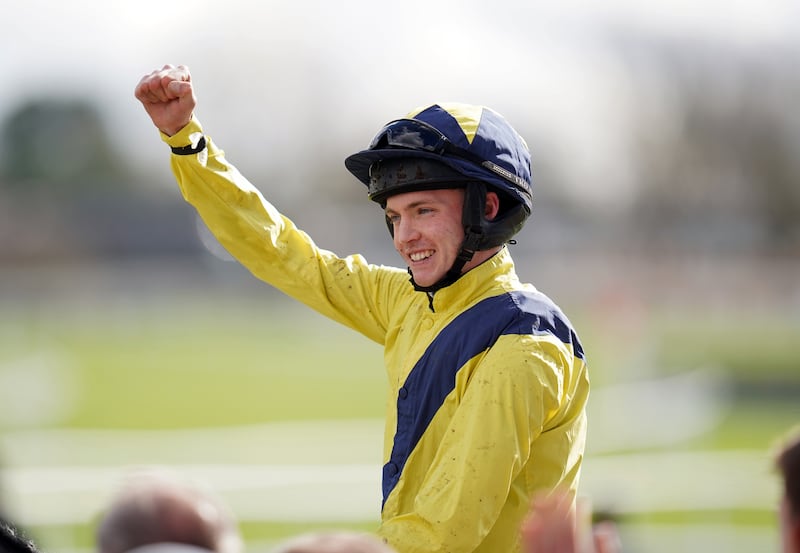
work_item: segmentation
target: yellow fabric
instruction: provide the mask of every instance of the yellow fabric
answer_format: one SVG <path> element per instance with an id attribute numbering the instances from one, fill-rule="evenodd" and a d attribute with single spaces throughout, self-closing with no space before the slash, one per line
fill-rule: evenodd
<path id="1" fill-rule="evenodd" d="M 482 106 L 459 103 L 438 103 L 439 107 L 450 114 L 458 123 L 465 135 L 469 143 L 471 144 L 477 132 L 481 119 L 484 107 Z M 418 108 L 407 114 L 407 118 L 413 118 L 429 106 Z"/>
<path id="2" fill-rule="evenodd" d="M 562 485 L 577 490 L 586 431 L 585 405 L 590 387 L 585 363 L 574 355 L 571 346 L 546 333 L 501 336 L 493 346 L 470 359 L 457 373 L 455 384 L 409 456 L 399 480 L 386 500 L 378 533 L 401 553 L 519 553 L 518 529 L 534 491 Z M 394 442 L 398 414 L 395 400 L 409 373 L 434 338 L 460 313 L 484 299 L 520 289 L 541 296 L 533 286 L 518 281 L 511 256 L 506 249 L 434 295 L 432 311 L 426 294 L 413 291 L 406 270 L 370 264 L 358 254 L 342 258 L 321 248 L 275 209 L 226 159 L 207 136 L 207 150 L 196 155 L 171 157 L 172 168 L 185 199 L 194 206 L 216 238 L 254 275 L 323 314 L 384 345 L 384 358 L 389 384 L 383 457 L 388 462 Z M 196 119 L 174 137 L 161 136 L 171 146 L 186 146 L 192 133 L 203 132 Z"/>

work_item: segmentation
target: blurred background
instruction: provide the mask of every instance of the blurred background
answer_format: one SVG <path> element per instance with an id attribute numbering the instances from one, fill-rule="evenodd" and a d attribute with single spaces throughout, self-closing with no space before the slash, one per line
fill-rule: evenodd
<path id="1" fill-rule="evenodd" d="M 168 165 L 168 151 L 132 93 L 139 78 L 166 63 L 189 65 L 199 98 L 197 116 L 228 157 L 268 198 L 324 247 L 342 255 L 360 251 L 375 263 L 398 264 L 380 214 L 342 164 L 347 155 L 365 147 L 382 124 L 422 105 L 448 100 L 487 105 L 503 114 L 527 140 L 533 155 L 535 213 L 512 249 L 520 276 L 553 297 L 574 321 L 588 354 L 593 380 L 590 433 L 581 492 L 601 515 L 620 521 L 626 551 L 648 553 L 701 550 L 776 551 L 777 480 L 771 468 L 771 445 L 800 418 L 800 6 L 794 0 L 610 2 L 453 1 L 388 3 L 351 0 L 333 2 L 7 0 L 0 24 L 0 511 L 22 524 L 47 552 L 90 552 L 96 517 L 125 475 L 141 466 L 166 465 L 197 478 L 222 495 L 240 519 L 250 551 L 265 551 L 281 536 L 328 525 L 373 529 L 378 518 L 384 380 L 380 347 L 288 301 L 230 260 L 181 199 Z"/>

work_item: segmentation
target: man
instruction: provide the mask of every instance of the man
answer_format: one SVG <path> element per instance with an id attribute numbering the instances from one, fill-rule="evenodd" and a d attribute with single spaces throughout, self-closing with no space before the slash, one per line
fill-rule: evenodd
<path id="1" fill-rule="evenodd" d="M 781 540 L 783 553 L 800 553 L 800 426 L 788 433 L 784 443 L 776 457 L 776 465 L 782 480 L 782 491 L 779 509 Z"/>
<path id="2" fill-rule="evenodd" d="M 387 226 L 408 271 L 369 264 L 360 254 L 342 258 L 320 248 L 271 205 L 224 157 L 193 115 L 196 101 L 188 68 L 168 65 L 143 77 L 134 92 L 172 150 L 171 165 L 183 194 L 230 253 L 259 278 L 314 309 L 383 345 L 389 387 L 384 446 L 382 523 L 377 533 L 401 553 L 504 553 L 520 551 L 519 528 L 534 491 L 562 485 L 574 492 L 578 484 L 586 431 L 585 407 L 589 386 L 583 351 L 568 320 L 555 304 L 529 284 L 520 283 L 506 245 L 522 227 L 532 208 L 530 157 L 524 141 L 502 117 L 487 108 L 462 104 L 434 105 L 384 126 L 367 149 L 346 158 L 346 167 L 367 186 L 369 197 L 383 207 Z"/>
<path id="3" fill-rule="evenodd" d="M 217 498 L 198 487 L 165 472 L 153 471 L 136 474 L 114 498 L 102 516 L 96 532 L 97 550 L 102 553 L 243 553 L 243 543 L 233 516 Z"/>

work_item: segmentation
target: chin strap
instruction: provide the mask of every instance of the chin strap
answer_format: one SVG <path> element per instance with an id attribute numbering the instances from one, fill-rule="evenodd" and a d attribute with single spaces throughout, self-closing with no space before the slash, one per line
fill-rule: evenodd
<path id="1" fill-rule="evenodd" d="M 433 293 L 456 282 L 462 275 L 463 268 L 473 257 L 476 251 L 480 249 L 484 236 L 483 224 L 486 196 L 486 190 L 484 186 L 474 182 L 467 183 L 462 216 L 462 222 L 464 226 L 465 236 L 455 260 L 453 264 L 444 276 L 434 284 L 424 287 L 417 284 L 413 278 L 413 274 L 409 268 L 410 281 L 416 291 L 425 292 L 429 295 L 430 307 L 433 312 Z"/>

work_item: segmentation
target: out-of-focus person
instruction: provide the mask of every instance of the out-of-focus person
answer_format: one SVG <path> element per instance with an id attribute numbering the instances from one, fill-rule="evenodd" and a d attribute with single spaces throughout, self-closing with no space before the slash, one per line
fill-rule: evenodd
<path id="1" fill-rule="evenodd" d="M 800 553 L 800 425 L 789 432 L 783 440 L 775 459 L 775 465 L 782 479 L 782 492 L 779 507 L 779 515 L 782 551 L 784 553 Z"/>
<path id="2" fill-rule="evenodd" d="M 0 519 L 0 553 L 39 553 L 39 550 L 34 542 L 23 533 L 16 525 L 5 519 Z"/>
<path id="3" fill-rule="evenodd" d="M 164 471 L 145 471 L 132 476 L 126 485 L 119 491 L 103 514 L 96 531 L 97 553 L 149 553 L 184 552 L 243 553 L 243 543 L 234 516 L 220 500 L 208 491 L 177 476 Z"/>

